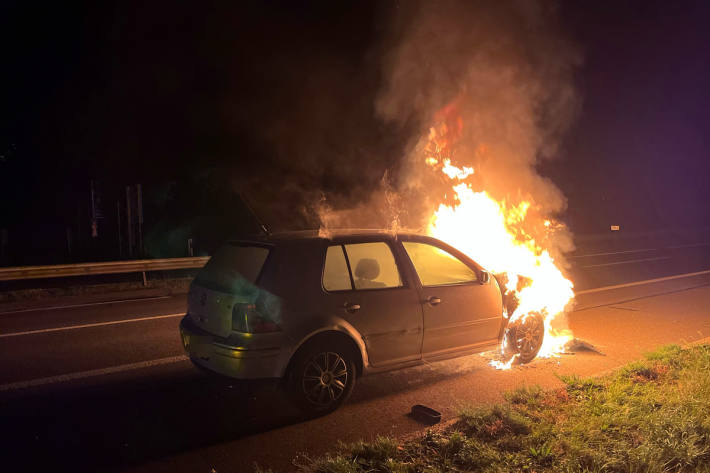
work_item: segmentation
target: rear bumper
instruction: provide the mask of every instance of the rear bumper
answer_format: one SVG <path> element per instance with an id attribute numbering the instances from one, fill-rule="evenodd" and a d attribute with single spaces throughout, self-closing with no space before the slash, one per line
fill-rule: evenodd
<path id="1" fill-rule="evenodd" d="M 222 375 L 238 379 L 252 379 L 280 377 L 283 371 L 282 352 L 281 348 L 262 348 L 256 349 L 226 344 L 225 340 L 211 335 L 194 326 L 191 322 L 188 315 L 181 320 L 180 329 L 183 348 L 194 364 L 203 369 Z"/>

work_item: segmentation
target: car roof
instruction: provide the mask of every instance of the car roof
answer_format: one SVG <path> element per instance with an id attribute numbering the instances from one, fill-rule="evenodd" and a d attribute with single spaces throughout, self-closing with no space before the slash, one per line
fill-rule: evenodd
<path id="1" fill-rule="evenodd" d="M 272 242 L 274 243 L 286 241 L 307 240 L 330 240 L 348 237 L 366 238 L 371 237 L 375 238 L 385 236 L 396 238 L 399 237 L 427 237 L 421 233 L 413 230 L 396 231 L 391 229 L 373 229 L 351 228 L 341 228 L 337 229 L 328 229 L 310 230 L 290 231 L 256 235 L 241 239 L 232 240 L 233 243 L 239 242 L 250 241 L 267 243 Z"/>
<path id="2" fill-rule="evenodd" d="M 395 240 L 399 239 L 416 241 L 434 244 L 459 257 L 471 262 L 480 268 L 478 264 L 468 256 L 456 248 L 434 237 L 428 236 L 416 231 L 397 231 L 389 229 L 367 229 L 351 228 L 353 229 L 312 230 L 292 231 L 258 235 L 248 238 L 231 240 L 227 243 L 238 245 L 252 244 L 269 246 L 283 244 L 287 247 L 290 243 L 311 242 L 334 242 L 334 244 L 340 244 L 339 240 L 351 238 L 356 241 L 366 242 L 370 239 L 375 240 L 382 239 L 383 236 Z"/>

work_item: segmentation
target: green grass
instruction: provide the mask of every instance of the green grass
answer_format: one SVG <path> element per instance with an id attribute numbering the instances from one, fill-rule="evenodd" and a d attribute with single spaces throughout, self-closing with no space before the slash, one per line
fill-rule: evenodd
<path id="1" fill-rule="evenodd" d="M 551 391 L 544 391 L 538 388 L 524 388 L 505 394 L 506 403 L 482 408 L 464 408 L 454 425 L 442 431 L 428 431 L 416 440 L 400 443 L 393 439 L 381 437 L 370 443 L 361 442 L 341 446 L 340 451 L 308 462 L 298 468 L 305 473 L 420 472 L 424 473 L 453 472 L 649 472 L 710 472 L 710 345 L 702 345 L 684 349 L 677 346 L 665 347 L 605 377 L 589 379 L 561 377 L 565 387 Z"/>

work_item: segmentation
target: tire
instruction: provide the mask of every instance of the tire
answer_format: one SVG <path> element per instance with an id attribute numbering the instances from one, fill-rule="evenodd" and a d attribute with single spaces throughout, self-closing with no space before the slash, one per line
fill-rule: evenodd
<path id="1" fill-rule="evenodd" d="M 356 366 L 353 355 L 347 350 L 335 347 L 331 344 L 314 343 L 305 347 L 296 354 L 288 378 L 288 391 L 294 403 L 306 414 L 312 416 L 323 415 L 332 412 L 345 403 L 350 396 L 354 387 L 356 379 Z"/>
<path id="2" fill-rule="evenodd" d="M 543 317 L 537 313 L 532 313 L 523 320 L 515 322 L 507 328 L 506 337 L 506 352 L 517 355 L 519 363 L 529 363 L 536 357 L 543 343 L 545 334 L 544 321 Z"/>

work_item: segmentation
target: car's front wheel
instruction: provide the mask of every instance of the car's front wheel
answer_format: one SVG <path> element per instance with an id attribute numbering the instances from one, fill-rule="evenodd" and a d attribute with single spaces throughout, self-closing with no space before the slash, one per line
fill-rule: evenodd
<path id="1" fill-rule="evenodd" d="M 314 344 L 307 347 L 301 352 L 297 354 L 294 360 L 289 378 L 289 391 L 294 401 L 299 408 L 310 415 L 321 415 L 334 411 L 348 399 L 354 387 L 356 375 L 356 365 L 348 351 L 321 344 Z"/>
<path id="2" fill-rule="evenodd" d="M 519 363 L 527 363 L 533 360 L 537 355 L 543 343 L 545 334 L 544 321 L 543 316 L 537 313 L 532 313 L 523 319 L 512 323 L 507 329 L 506 340 L 506 352 L 513 354 L 517 354 Z"/>

